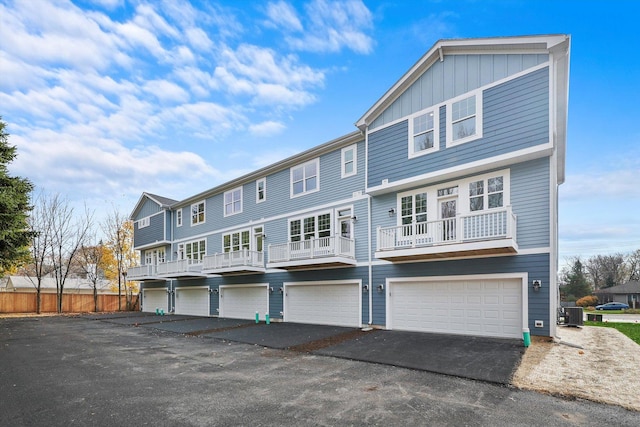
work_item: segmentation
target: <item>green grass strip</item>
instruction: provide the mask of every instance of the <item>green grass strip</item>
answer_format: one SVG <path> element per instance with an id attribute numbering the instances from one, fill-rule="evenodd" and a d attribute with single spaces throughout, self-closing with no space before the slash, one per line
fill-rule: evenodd
<path id="1" fill-rule="evenodd" d="M 640 346 L 640 323 L 629 323 L 609 322 L 605 322 L 585 321 L 584 324 L 585 326 L 608 327 L 614 328 L 630 338 Z"/>

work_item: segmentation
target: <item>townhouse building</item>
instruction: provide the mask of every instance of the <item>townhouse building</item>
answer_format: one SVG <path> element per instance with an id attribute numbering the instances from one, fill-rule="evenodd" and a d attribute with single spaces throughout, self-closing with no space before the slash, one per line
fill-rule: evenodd
<path id="1" fill-rule="evenodd" d="M 440 40 L 356 122 L 356 131 L 181 201 L 143 192 L 130 217 L 134 222 L 134 245 L 141 255 L 141 265 L 130 269 L 127 278 L 142 282 L 142 309 L 186 314 L 251 319 L 269 314 L 271 320 L 357 327 L 368 325 L 389 329 L 519 338 L 527 327 L 533 335 L 554 336 L 558 299 L 556 275 L 558 263 L 558 186 L 564 181 L 570 40 L 567 35 Z"/>

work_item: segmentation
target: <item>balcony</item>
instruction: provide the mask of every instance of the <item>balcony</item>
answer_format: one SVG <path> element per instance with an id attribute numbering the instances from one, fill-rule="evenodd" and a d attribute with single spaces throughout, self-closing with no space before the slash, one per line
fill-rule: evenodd
<path id="1" fill-rule="evenodd" d="M 214 274 L 230 274 L 259 273 L 265 271 L 264 258 L 264 252 L 252 251 L 247 249 L 243 249 L 238 251 L 234 251 L 205 256 L 203 260 L 202 272 Z"/>
<path id="2" fill-rule="evenodd" d="M 280 268 L 289 270 L 300 269 L 307 269 L 317 267 L 329 267 L 352 266 L 356 265 L 355 254 L 355 240 L 339 236 L 324 237 L 286 243 L 269 245 L 268 250 L 269 256 L 267 266 L 269 268 Z"/>
<path id="3" fill-rule="evenodd" d="M 165 278 L 180 278 L 203 277 L 207 277 L 206 273 L 202 273 L 202 261 L 198 260 L 184 259 L 183 260 L 171 261 L 165 263 L 161 263 L 156 266 L 156 271 L 158 277 Z"/>
<path id="4" fill-rule="evenodd" d="M 393 261 L 422 260 L 470 256 L 476 256 L 517 253 L 516 230 L 517 220 L 510 207 L 505 208 L 458 216 L 441 220 L 390 227 L 378 227 L 377 232 L 377 248 L 375 258 Z"/>
<path id="5" fill-rule="evenodd" d="M 127 279 L 133 281 L 139 281 L 162 280 L 162 278 L 158 277 L 155 265 L 143 265 L 129 268 L 127 272 Z"/>

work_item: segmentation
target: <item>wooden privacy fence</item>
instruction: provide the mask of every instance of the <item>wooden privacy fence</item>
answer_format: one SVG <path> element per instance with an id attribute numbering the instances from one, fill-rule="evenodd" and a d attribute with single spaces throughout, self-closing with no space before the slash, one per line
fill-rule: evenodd
<path id="1" fill-rule="evenodd" d="M 30 292 L 0 292 L 0 313 L 36 313 L 36 293 Z M 93 312 L 95 308 L 93 294 L 63 294 L 63 312 Z M 118 295 L 111 295 L 99 294 L 97 298 L 98 308 L 99 312 L 118 311 Z M 41 313 L 53 312 L 57 312 L 57 295 L 50 293 L 41 293 Z M 121 296 L 121 306 L 124 311 L 126 308 L 126 296 Z M 133 310 L 139 310 L 137 303 Z M 135 295 L 132 301 L 136 301 Z"/>

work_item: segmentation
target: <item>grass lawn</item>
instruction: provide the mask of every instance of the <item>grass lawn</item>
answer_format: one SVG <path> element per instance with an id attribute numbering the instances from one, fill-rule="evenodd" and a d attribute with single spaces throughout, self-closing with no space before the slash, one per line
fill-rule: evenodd
<path id="1" fill-rule="evenodd" d="M 616 329 L 630 338 L 635 342 L 640 345 L 640 324 L 632 323 L 601 322 L 585 321 L 584 324 L 586 326 L 607 327 L 611 327 Z"/>

